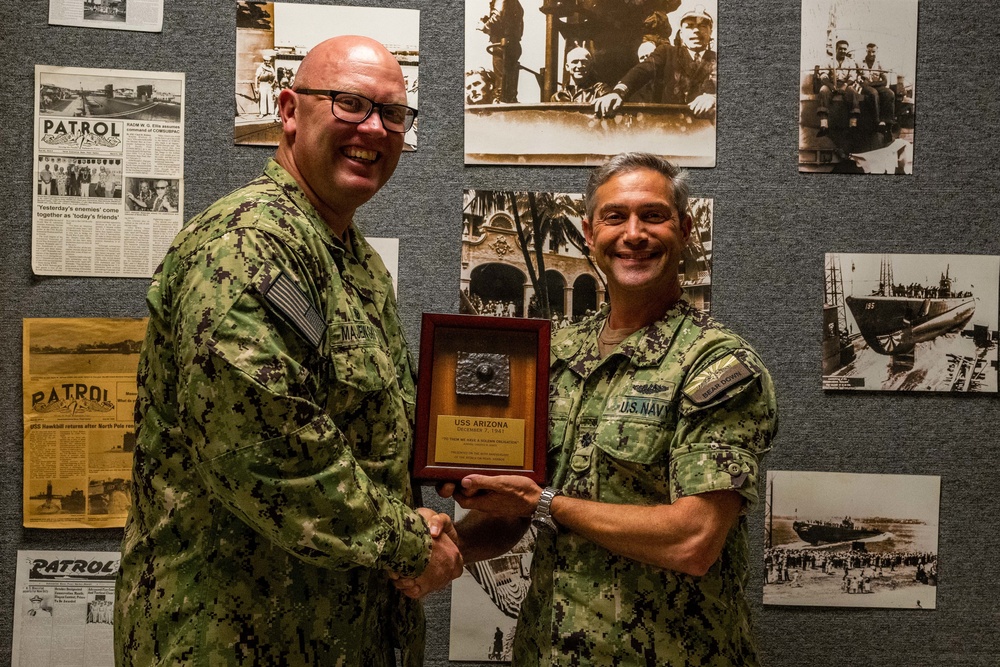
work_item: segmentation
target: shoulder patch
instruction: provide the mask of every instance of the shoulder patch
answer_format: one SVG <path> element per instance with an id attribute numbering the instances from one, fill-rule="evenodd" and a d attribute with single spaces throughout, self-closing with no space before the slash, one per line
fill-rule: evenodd
<path id="1" fill-rule="evenodd" d="M 683 394 L 693 403 L 699 406 L 704 405 L 735 387 L 755 377 L 756 373 L 740 358 L 732 353 L 710 365 L 685 384 Z"/>
<path id="2" fill-rule="evenodd" d="M 287 317 L 305 339 L 315 348 L 319 348 L 326 330 L 327 324 L 315 307 L 290 278 L 282 271 L 275 279 L 263 285 L 261 292 L 265 299 Z"/>

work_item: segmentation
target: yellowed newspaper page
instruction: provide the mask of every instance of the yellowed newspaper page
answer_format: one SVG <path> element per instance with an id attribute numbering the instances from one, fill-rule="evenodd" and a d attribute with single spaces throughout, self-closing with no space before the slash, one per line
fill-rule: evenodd
<path id="1" fill-rule="evenodd" d="M 36 318 L 23 320 L 23 391 L 24 443 L 23 526 L 39 528 L 98 528 L 123 526 L 130 503 L 131 464 L 135 440 L 133 417 L 139 351 L 145 333 L 146 319 L 97 318 Z"/>

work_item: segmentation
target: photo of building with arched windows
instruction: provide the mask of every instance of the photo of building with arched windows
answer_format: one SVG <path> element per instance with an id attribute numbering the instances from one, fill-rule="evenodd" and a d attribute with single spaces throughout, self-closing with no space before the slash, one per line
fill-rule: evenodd
<path id="1" fill-rule="evenodd" d="M 461 313 L 514 317 L 546 317 L 556 326 L 565 326 L 595 312 L 606 299 L 605 279 L 589 256 L 582 229 L 585 207 L 582 195 L 561 193 L 467 190 L 464 195 L 461 271 Z M 691 198 L 690 209 L 695 222 L 690 242 L 679 267 L 686 298 L 700 309 L 709 311 L 711 307 L 712 199 Z"/>

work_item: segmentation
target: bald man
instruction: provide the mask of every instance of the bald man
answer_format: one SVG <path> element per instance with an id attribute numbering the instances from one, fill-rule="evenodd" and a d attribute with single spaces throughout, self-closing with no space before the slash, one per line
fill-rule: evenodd
<path id="1" fill-rule="evenodd" d="M 551 98 L 551 102 L 592 103 L 597 98 L 608 93 L 610 88 L 602 82 L 594 80 L 593 69 L 593 56 L 585 47 L 575 47 L 568 52 L 565 57 L 565 68 L 568 80 L 562 89 L 554 93 Z"/>
<path id="2" fill-rule="evenodd" d="M 283 132 L 277 152 L 261 176 L 217 201 L 191 221 L 177 238 L 156 274 L 147 296 L 150 319 L 139 368 L 132 498 L 116 590 L 115 643 L 117 665 L 334 665 L 359 666 L 420 665 L 423 657 L 423 613 L 418 599 L 460 575 L 462 564 L 448 517 L 414 506 L 409 474 L 415 389 L 411 357 L 405 345 L 390 278 L 380 257 L 352 224 L 355 211 L 389 181 L 417 111 L 408 107 L 403 75 L 393 55 L 373 40 L 348 35 L 317 44 L 300 64 L 294 88 L 281 90 L 278 100 Z"/>

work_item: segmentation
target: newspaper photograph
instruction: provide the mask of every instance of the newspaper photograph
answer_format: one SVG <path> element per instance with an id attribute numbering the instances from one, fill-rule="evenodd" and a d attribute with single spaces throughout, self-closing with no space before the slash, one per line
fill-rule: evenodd
<path id="1" fill-rule="evenodd" d="M 240 0 L 236 8 L 236 67 L 234 144 L 277 146 L 282 133 L 277 100 L 282 90 L 293 87 L 298 66 L 312 47 L 327 39 L 342 35 L 362 35 L 379 41 L 394 55 L 402 70 L 407 91 L 407 105 L 418 109 L 419 11 L 406 9 L 338 6 L 293 3 L 251 2 Z M 404 136 L 404 151 L 416 151 L 419 116 L 414 125 Z"/>
<path id="2" fill-rule="evenodd" d="M 120 555 L 116 552 L 52 551 L 18 550 L 17 555 L 11 667 L 41 667 L 73 665 L 83 667 L 112 667 L 114 663 L 113 618 L 115 578 L 119 567 Z"/>
<path id="3" fill-rule="evenodd" d="M 89 69 L 35 65 L 35 149 L 33 163 L 33 192 L 32 271 L 38 275 L 122 277 L 150 278 L 183 222 L 183 183 L 184 73 Z"/>
<path id="4" fill-rule="evenodd" d="M 135 441 L 133 410 L 137 394 L 136 374 L 141 345 L 145 334 L 146 319 L 29 318 L 23 319 L 23 413 L 24 431 L 23 526 L 31 528 L 92 528 L 123 527 L 130 502 L 131 467 Z"/>
<path id="5" fill-rule="evenodd" d="M 49 0 L 49 24 L 53 25 L 149 32 L 161 32 L 163 19 L 163 0 Z"/>

